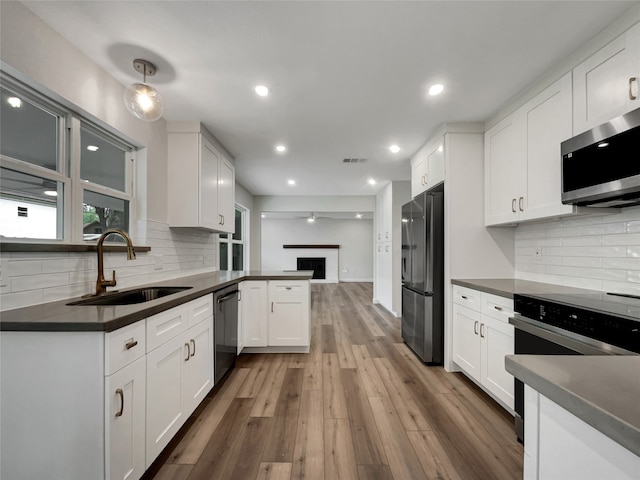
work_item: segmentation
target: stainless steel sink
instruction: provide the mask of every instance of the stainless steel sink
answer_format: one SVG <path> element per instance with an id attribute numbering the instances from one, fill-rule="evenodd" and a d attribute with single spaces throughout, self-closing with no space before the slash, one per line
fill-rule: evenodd
<path id="1" fill-rule="evenodd" d="M 181 286 L 179 287 L 154 287 L 142 288 L 120 292 L 116 292 L 104 294 L 69 303 L 66 305 L 125 305 L 143 303 L 183 291 L 193 287 L 189 287 Z"/>

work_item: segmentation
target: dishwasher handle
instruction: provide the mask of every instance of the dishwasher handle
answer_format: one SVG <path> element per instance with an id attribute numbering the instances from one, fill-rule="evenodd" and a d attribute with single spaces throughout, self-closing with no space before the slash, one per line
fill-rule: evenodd
<path id="1" fill-rule="evenodd" d="M 239 290 L 235 290 L 217 299 L 217 303 L 219 304 L 230 299 L 231 298 L 235 297 L 239 292 Z"/>

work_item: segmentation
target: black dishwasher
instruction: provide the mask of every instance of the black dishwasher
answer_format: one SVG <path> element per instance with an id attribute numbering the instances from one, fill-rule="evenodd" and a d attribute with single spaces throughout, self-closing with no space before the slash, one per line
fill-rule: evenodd
<path id="1" fill-rule="evenodd" d="M 215 383 L 219 382 L 224 376 L 235 364 L 237 353 L 238 315 L 238 289 L 236 284 L 225 288 L 214 293 L 214 377 Z"/>

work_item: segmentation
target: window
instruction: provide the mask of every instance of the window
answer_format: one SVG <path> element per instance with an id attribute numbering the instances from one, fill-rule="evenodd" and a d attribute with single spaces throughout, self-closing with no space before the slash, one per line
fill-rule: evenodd
<path id="1" fill-rule="evenodd" d="M 96 240 L 106 228 L 119 228 L 129 232 L 133 205 L 133 173 L 134 148 L 110 132 L 38 93 L 0 71 L 0 235 L 2 239 L 54 240 L 70 243 Z"/>
<path id="2" fill-rule="evenodd" d="M 237 205 L 235 211 L 235 232 L 229 240 L 229 234 L 220 234 L 219 239 L 219 270 L 224 271 L 232 270 L 235 271 L 241 271 L 245 269 L 245 256 L 246 248 L 245 244 L 246 232 L 245 223 L 246 209 Z"/>

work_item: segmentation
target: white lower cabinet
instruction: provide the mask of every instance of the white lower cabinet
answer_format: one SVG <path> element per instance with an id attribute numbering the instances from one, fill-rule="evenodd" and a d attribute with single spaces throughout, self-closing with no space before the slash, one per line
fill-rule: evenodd
<path id="1" fill-rule="evenodd" d="M 115 373 L 105 377 L 105 437 L 106 479 L 131 480 L 140 478 L 146 469 L 145 458 L 145 437 L 146 379 L 146 358 L 143 356 Z"/>
<path id="2" fill-rule="evenodd" d="M 146 462 L 148 468 L 158 455 L 162 451 L 213 386 L 214 382 L 213 371 L 213 317 L 211 308 L 205 321 L 194 314 L 194 301 L 176 308 L 173 316 L 169 311 L 161 313 L 162 318 L 188 318 L 188 325 L 197 322 L 194 326 L 170 339 L 147 354 L 147 400 L 146 423 Z"/>
<path id="3" fill-rule="evenodd" d="M 269 281 L 269 289 L 270 311 L 268 319 L 268 345 L 273 346 L 301 346 L 309 344 L 309 322 L 310 308 L 309 281 Z"/>
<path id="4" fill-rule="evenodd" d="M 244 281 L 239 283 L 240 297 L 240 321 L 244 334 L 244 345 L 247 347 L 267 347 L 267 336 L 268 310 L 268 298 L 267 281 L 261 280 L 257 281 Z"/>
<path id="5" fill-rule="evenodd" d="M 505 356 L 514 353 L 514 327 L 508 323 L 509 316 L 513 315 L 513 300 L 455 285 L 453 289 L 453 359 L 463 372 L 477 383 L 500 403 L 512 411 L 514 407 L 514 377 L 505 370 Z"/>
<path id="6" fill-rule="evenodd" d="M 241 282 L 239 288 L 241 292 L 240 309 L 242 328 L 244 332 L 244 341 L 245 351 L 267 351 L 259 348 L 277 347 L 284 351 L 290 347 L 295 351 L 301 351 L 310 347 L 310 280 L 271 280 L 269 281 L 247 281 Z"/>

